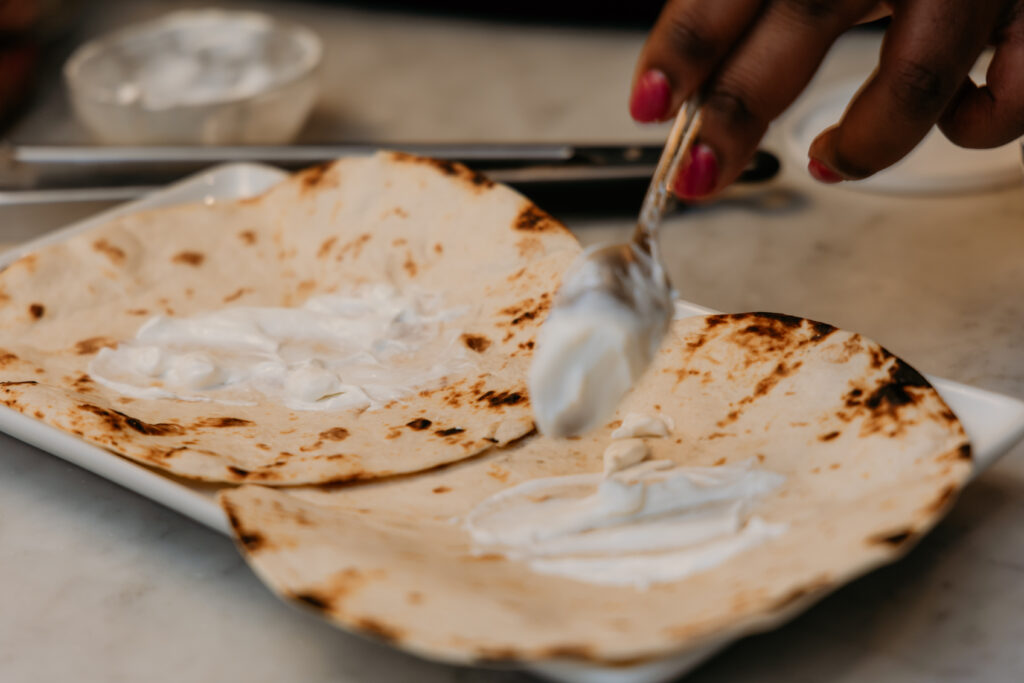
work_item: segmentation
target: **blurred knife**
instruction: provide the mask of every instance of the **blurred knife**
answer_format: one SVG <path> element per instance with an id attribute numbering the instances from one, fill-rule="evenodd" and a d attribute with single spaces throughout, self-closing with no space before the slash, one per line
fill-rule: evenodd
<path id="1" fill-rule="evenodd" d="M 341 157 L 370 155 L 382 145 L 332 145 L 264 147 L 105 147 L 13 146 L 0 146 L 0 204 L 119 200 L 136 197 L 215 164 L 239 162 L 268 163 L 290 171 Z M 626 201 L 644 186 L 654 169 L 661 148 L 650 145 L 468 144 L 398 144 L 385 147 L 436 158 L 462 161 L 499 182 L 507 183 L 533 196 L 536 192 L 570 190 L 566 196 L 582 197 L 599 190 L 602 202 L 609 202 L 608 191 Z M 773 154 L 759 150 L 739 182 L 760 182 L 776 176 L 780 164 Z"/>

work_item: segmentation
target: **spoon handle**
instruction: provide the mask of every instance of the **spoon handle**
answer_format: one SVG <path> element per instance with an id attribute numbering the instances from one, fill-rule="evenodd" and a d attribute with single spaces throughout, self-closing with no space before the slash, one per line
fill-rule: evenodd
<path id="1" fill-rule="evenodd" d="M 670 186 L 678 171 L 681 161 L 687 156 L 695 141 L 701 126 L 701 107 L 704 99 L 698 94 L 694 94 L 684 103 L 675 119 L 644 199 L 633 238 L 635 242 L 649 252 L 654 241 L 656 231 L 661 222 L 670 194 Z"/>

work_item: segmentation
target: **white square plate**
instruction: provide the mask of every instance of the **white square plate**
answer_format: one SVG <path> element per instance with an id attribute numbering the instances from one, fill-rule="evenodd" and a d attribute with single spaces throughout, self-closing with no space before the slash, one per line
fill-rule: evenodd
<path id="1" fill-rule="evenodd" d="M 216 485 L 189 483 L 120 457 L 60 430 L 5 407 L 0 407 L 0 430 L 165 505 L 225 535 L 229 534 L 229 524 L 215 500 Z M 153 194 L 56 231 L 6 252 L 0 259 L 1 269 L 24 254 L 100 225 L 116 217 L 137 211 L 185 203 L 225 201 L 259 194 L 288 175 L 278 169 L 260 164 L 226 164 L 193 176 Z M 960 419 L 972 443 L 977 474 L 1005 453 L 1024 436 L 1024 402 L 1008 397 L 939 378 L 928 378 Z M 534 672 L 559 681 L 598 683 L 652 683 L 681 675 L 730 643 L 722 642 L 699 650 L 685 652 L 671 658 L 634 667 L 605 669 L 568 662 L 537 663 L 528 667 Z M 680 301 L 677 305 L 677 315 L 703 315 L 715 312 L 698 305 Z M 780 620 L 777 625 L 793 617 L 793 613 Z"/>

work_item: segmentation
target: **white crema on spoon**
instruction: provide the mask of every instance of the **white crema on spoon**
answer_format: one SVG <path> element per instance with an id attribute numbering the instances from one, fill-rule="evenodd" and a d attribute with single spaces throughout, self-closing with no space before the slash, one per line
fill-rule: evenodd
<path id="1" fill-rule="evenodd" d="M 547 436 L 564 437 L 585 433 L 605 423 L 654 358 L 673 315 L 673 291 L 660 259 L 656 234 L 669 197 L 669 185 L 696 138 L 700 125 L 700 100 L 695 96 L 680 109 L 644 200 L 631 242 L 588 248 L 568 270 L 550 312 L 539 333 L 529 379 L 531 400 L 538 429 Z"/>

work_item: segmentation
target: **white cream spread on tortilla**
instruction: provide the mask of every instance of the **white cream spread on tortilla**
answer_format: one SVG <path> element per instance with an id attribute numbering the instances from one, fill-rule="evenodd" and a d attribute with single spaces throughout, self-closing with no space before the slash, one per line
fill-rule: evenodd
<path id="1" fill-rule="evenodd" d="M 770 523 L 748 513 L 757 500 L 781 486 L 785 478 L 780 474 L 755 467 L 753 460 L 738 465 L 713 467 L 682 467 L 665 460 L 643 462 L 607 476 L 598 473 L 544 478 L 528 481 L 496 494 L 477 505 L 464 521 L 478 552 L 497 552 L 527 562 L 532 570 L 592 583 L 644 587 L 653 583 L 674 581 L 713 567 L 736 554 L 783 533 L 787 525 Z"/>
<path id="2" fill-rule="evenodd" d="M 627 293 L 631 301 L 627 302 L 612 293 L 604 270 L 587 260 L 590 249 L 568 271 L 553 308 L 540 330 L 529 376 L 530 395 L 538 428 L 545 435 L 559 437 L 581 434 L 596 428 L 609 418 L 627 391 L 635 384 L 657 352 L 672 314 L 673 306 L 668 289 L 655 287 L 648 270 L 655 266 L 648 255 L 638 252 L 634 263 L 612 289 Z"/>
<path id="3" fill-rule="evenodd" d="M 605 476 L 640 463 L 648 457 L 650 450 L 646 442 L 638 438 L 628 438 L 615 441 L 606 448 L 603 454 L 603 466 Z"/>
<path id="4" fill-rule="evenodd" d="M 620 439 L 638 437 L 667 437 L 672 433 L 674 426 L 672 419 L 666 416 L 658 415 L 649 415 L 638 413 L 629 413 L 622 419 L 622 424 L 611 433 L 612 439 Z"/>
<path id="5" fill-rule="evenodd" d="M 296 410 L 368 409 L 378 407 L 432 385 L 439 385 L 445 376 L 458 372 L 470 363 L 457 340 L 461 330 L 452 322 L 467 312 L 463 309 L 445 309 L 439 295 L 417 291 L 401 292 L 386 284 L 361 286 L 350 293 L 315 296 L 298 307 L 231 307 L 181 318 L 156 316 L 144 323 L 132 340 L 101 350 L 89 365 L 89 374 L 98 382 L 130 397 L 217 401 L 224 403 L 254 403 L 260 394 Z"/>

